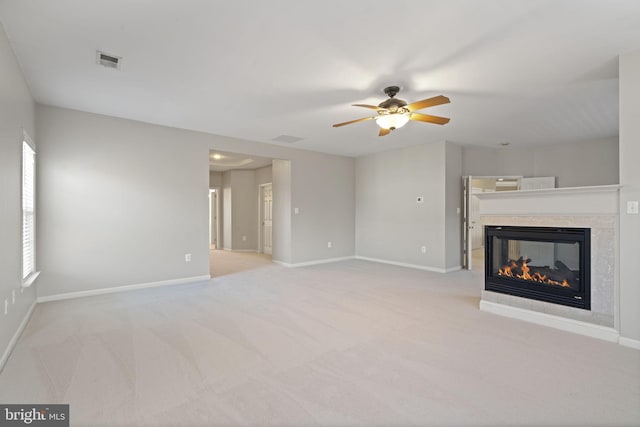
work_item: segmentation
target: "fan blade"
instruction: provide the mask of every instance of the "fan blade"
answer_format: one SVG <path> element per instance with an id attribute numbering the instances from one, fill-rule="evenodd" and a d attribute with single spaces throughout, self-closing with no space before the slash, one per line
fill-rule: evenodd
<path id="1" fill-rule="evenodd" d="M 390 132 L 391 134 L 391 130 L 387 129 L 381 128 L 379 134 L 379 136 L 384 136 L 389 134 Z"/>
<path id="2" fill-rule="evenodd" d="M 354 123 L 370 120 L 375 118 L 378 116 L 371 116 L 373 117 L 368 117 L 354 120 L 342 123 L 332 125 L 334 126 L 332 127 L 338 127 Z"/>
<path id="3" fill-rule="evenodd" d="M 411 112 L 412 112 L 429 107 L 449 103 L 450 99 L 442 95 L 441 95 L 409 104 L 405 107 Z"/>
<path id="4" fill-rule="evenodd" d="M 423 114 L 417 113 L 412 113 L 410 116 L 410 120 L 420 121 L 425 122 L 442 125 L 446 124 L 451 120 L 448 118 L 442 117 Z"/>
<path id="5" fill-rule="evenodd" d="M 384 110 L 386 109 L 377 106 L 364 104 L 352 104 L 352 106 L 367 108 L 376 110 L 377 111 Z"/>

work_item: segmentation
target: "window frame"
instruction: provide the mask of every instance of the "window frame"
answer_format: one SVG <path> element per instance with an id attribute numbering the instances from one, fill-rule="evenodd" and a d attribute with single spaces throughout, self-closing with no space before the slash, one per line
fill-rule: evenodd
<path id="1" fill-rule="evenodd" d="M 37 155 L 34 142 L 24 130 L 21 146 L 21 190 L 20 194 L 21 208 L 21 248 L 22 252 L 21 257 L 21 282 L 23 287 L 27 287 L 31 286 L 40 273 L 37 269 L 36 246 L 37 241 L 36 226 L 37 215 L 36 194 L 37 189 L 36 180 L 36 161 Z M 31 215 L 31 259 L 26 261 L 25 240 L 25 227 L 28 215 Z M 31 197 L 30 210 L 25 201 L 25 185 L 28 181 L 27 178 L 31 180 Z M 31 176 L 27 177 L 26 162 L 26 155 L 29 154 L 32 160 L 31 172 Z M 27 262 L 32 266 L 29 270 L 25 270 Z M 26 151 L 27 146 L 30 152 Z"/>

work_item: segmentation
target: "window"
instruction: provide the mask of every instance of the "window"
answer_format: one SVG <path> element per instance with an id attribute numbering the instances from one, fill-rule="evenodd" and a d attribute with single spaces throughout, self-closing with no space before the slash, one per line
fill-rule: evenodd
<path id="1" fill-rule="evenodd" d="M 23 286 L 30 286 L 37 276 L 35 258 L 35 152 L 33 148 L 33 144 L 26 134 L 22 146 L 22 262 L 22 278 Z"/>

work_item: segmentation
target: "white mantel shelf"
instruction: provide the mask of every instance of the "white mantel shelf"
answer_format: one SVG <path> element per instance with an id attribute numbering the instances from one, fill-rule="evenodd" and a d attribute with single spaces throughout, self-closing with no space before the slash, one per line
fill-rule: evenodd
<path id="1" fill-rule="evenodd" d="M 514 216 L 531 215 L 535 216 L 560 215 L 617 215 L 619 211 L 619 191 L 622 185 L 606 185 L 602 186 L 594 186 L 546 189 L 515 191 L 507 191 L 480 193 L 474 193 L 480 200 L 480 215 L 510 215 Z"/>
<path id="2" fill-rule="evenodd" d="M 528 190 L 506 191 L 487 192 L 481 193 L 474 193 L 474 195 L 482 199 L 509 197 L 529 197 L 533 195 L 578 194 L 587 193 L 610 192 L 615 192 L 622 188 L 622 185 L 617 184 L 615 185 L 589 186 L 579 187 L 570 187 Z"/>

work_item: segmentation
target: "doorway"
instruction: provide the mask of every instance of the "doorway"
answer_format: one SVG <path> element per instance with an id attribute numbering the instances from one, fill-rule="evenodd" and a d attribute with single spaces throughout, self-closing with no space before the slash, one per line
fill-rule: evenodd
<path id="1" fill-rule="evenodd" d="M 479 199 L 476 194 L 485 192 L 506 191 L 516 191 L 520 189 L 521 176 L 465 176 L 463 179 L 463 204 L 462 227 L 463 243 L 462 247 L 463 269 L 472 270 L 474 263 L 482 262 L 484 258 L 483 252 L 484 242 L 484 236 L 483 229 L 480 218 L 480 212 Z"/>
<path id="2" fill-rule="evenodd" d="M 260 252 L 267 254 L 272 254 L 272 226 L 273 204 L 273 192 L 272 183 L 260 184 L 259 191 L 260 197 L 259 204 L 260 210 L 259 214 L 260 222 Z"/>

